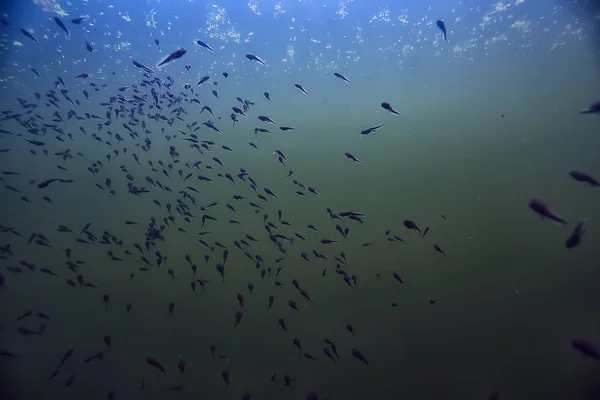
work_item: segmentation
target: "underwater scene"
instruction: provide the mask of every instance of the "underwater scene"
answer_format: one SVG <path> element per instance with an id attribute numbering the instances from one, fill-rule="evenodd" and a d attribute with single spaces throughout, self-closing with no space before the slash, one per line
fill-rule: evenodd
<path id="1" fill-rule="evenodd" d="M 600 400 L 600 3 L 593 0 L 4 0 L 0 8 L 0 399 L 14 399 L 451 400 Z"/>

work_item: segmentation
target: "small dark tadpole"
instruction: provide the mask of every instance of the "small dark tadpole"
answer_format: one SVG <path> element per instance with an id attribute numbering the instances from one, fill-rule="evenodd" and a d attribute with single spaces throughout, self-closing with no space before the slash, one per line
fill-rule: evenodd
<path id="1" fill-rule="evenodd" d="M 162 366 L 155 358 L 151 357 L 147 357 L 146 360 L 147 364 L 148 364 L 159 370 L 164 374 L 166 374 L 166 372 L 165 370 Z"/>
<path id="2" fill-rule="evenodd" d="M 579 114 L 600 114 L 600 101 L 597 101 L 589 106 L 589 107 L 580 111 Z"/>
<path id="3" fill-rule="evenodd" d="M 574 230 L 571 234 L 567 239 L 565 243 L 565 247 L 569 249 L 575 248 L 581 243 L 582 237 L 585 232 L 584 227 L 585 223 L 591 218 L 584 218 L 579 221 L 576 226 Z"/>
<path id="4" fill-rule="evenodd" d="M 421 231 L 417 224 L 411 220 L 404 220 L 403 223 L 404 226 L 408 229 L 416 231 L 419 235 L 421 235 Z"/>
<path id="5" fill-rule="evenodd" d="M 353 336 L 355 337 L 354 329 L 352 325 L 347 323 L 346 328 L 352 335 Z"/>
<path id="6" fill-rule="evenodd" d="M 368 361 L 367 360 L 363 354 L 358 349 L 354 348 L 352 350 L 352 355 L 357 359 L 367 366 L 369 365 Z"/>
<path id="7" fill-rule="evenodd" d="M 392 113 L 392 114 L 399 115 L 399 113 L 393 108 L 389 102 L 382 102 L 381 105 L 382 108 Z"/>
<path id="8" fill-rule="evenodd" d="M 600 187 L 600 181 L 599 181 L 590 175 L 582 171 L 573 170 L 568 174 L 575 180 L 579 182 L 586 183 L 594 187 Z"/>
<path id="9" fill-rule="evenodd" d="M 447 29 L 444 21 L 440 19 L 436 21 L 436 24 L 439 29 L 440 29 L 443 35 L 444 41 L 447 41 Z"/>
<path id="10" fill-rule="evenodd" d="M 446 255 L 444 251 L 436 244 L 433 245 L 433 246 L 435 250 L 443 256 L 445 257 Z"/>
<path id="11" fill-rule="evenodd" d="M 350 80 L 340 73 L 336 72 L 334 72 L 334 76 L 335 76 L 340 79 L 348 83 L 350 83 Z"/>
<path id="12" fill-rule="evenodd" d="M 576 338 L 571 341 L 572 347 L 576 350 L 580 352 L 584 357 L 593 359 L 600 360 L 600 345 L 591 342 L 590 340 L 582 338 Z"/>
<path id="13" fill-rule="evenodd" d="M 531 209 L 543 218 L 547 218 L 556 223 L 563 225 L 567 223 L 562 217 L 552 210 L 549 207 L 543 200 L 539 199 L 532 199 L 528 204 L 530 209 Z"/>
<path id="14" fill-rule="evenodd" d="M 222 378 L 224 382 L 226 388 L 228 388 L 229 384 L 230 374 L 228 370 L 229 369 L 223 369 L 221 373 Z"/>

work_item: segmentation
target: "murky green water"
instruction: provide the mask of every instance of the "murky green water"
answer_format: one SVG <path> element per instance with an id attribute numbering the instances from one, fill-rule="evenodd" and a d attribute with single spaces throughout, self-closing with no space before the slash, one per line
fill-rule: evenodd
<path id="1" fill-rule="evenodd" d="M 3 119 L 0 143 L 0 170 L 20 173 L 1 177 L 22 193 L 3 190 L 1 224 L 0 245 L 10 243 L 13 254 L 0 262 L 2 276 L 0 347 L 18 356 L 0 358 L 1 388 L 9 399 L 103 399 L 113 390 L 118 398 L 240 399 L 246 391 L 255 399 L 305 399 L 311 390 L 328 399 L 485 399 L 496 389 L 503 399 L 600 399 L 599 364 L 576 353 L 569 343 L 575 337 L 600 338 L 597 210 L 599 192 L 568 177 L 573 169 L 600 176 L 597 153 L 600 142 L 598 116 L 576 113 L 599 98 L 600 78 L 590 39 L 571 40 L 551 51 L 541 44 L 511 37 L 509 46 L 479 45 L 477 55 L 453 58 L 420 49 L 401 59 L 377 47 L 394 31 L 388 26 L 363 31 L 368 44 L 353 47 L 332 27 L 331 46 L 354 48 L 362 61 L 312 62 L 322 48 L 310 48 L 308 36 L 320 37 L 328 18 L 308 12 L 318 30 L 301 39 L 294 64 L 282 63 L 275 43 L 268 67 L 246 63 L 242 55 L 253 47 L 214 40 L 216 52 L 208 67 L 196 50 L 157 75 L 174 77 L 173 96 L 182 96 L 184 82 L 194 82 L 196 75 L 230 73 L 228 80 L 219 79 L 219 99 L 211 98 L 210 88 L 194 88 L 217 116 L 199 115 L 200 105 L 187 102 L 157 112 L 167 116 L 180 105 L 188 112 L 171 126 L 136 113 L 137 119 L 146 121 L 153 147 L 146 152 L 139 147 L 146 136 L 138 125 L 139 139 L 131 138 L 119 119 L 99 130 L 110 96 L 127 96 L 126 110 L 133 108 L 132 91 L 119 92 L 117 88 L 144 80 L 127 57 L 144 60 L 158 57 L 146 38 L 126 54 L 102 48 L 102 38 L 112 44 L 108 28 L 88 27 L 87 37 L 104 53 L 84 56 L 72 47 L 85 36 L 74 28 L 61 62 L 52 59 L 59 35 L 46 14 L 5 27 L 2 108 L 22 113 L 17 97 L 38 105 L 36 123 L 49 123 L 56 108 L 35 99 L 31 93 L 52 91 L 54 75 L 65 77 L 69 94 L 83 103 L 74 108 L 59 95 L 62 135 L 50 130 L 43 136 L 33 136 L 13 119 Z M 144 265 L 132 243 L 142 243 L 151 216 L 161 224 L 171 202 L 175 219 L 163 232 L 164 240 L 144 253 L 153 266 Z M 44 38 L 43 67 L 37 67 L 35 49 L 19 35 L 24 47 L 11 47 L 16 26 L 38 26 L 37 35 L 52 29 L 51 39 Z M 197 137 L 216 142 L 202 154 L 189 147 L 187 123 L 215 120 L 223 134 L 202 127 Z M 538 218 L 526 205 L 532 198 L 542 198 L 570 222 L 564 228 Z M 106 230 L 124 245 L 76 243 L 80 231 L 87 222 L 98 239 Z M 570 251 L 563 246 L 577 219 L 591 217 L 581 246 Z M 308 241 L 280 239 L 288 254 L 278 251 L 265 230 L 265 214 L 285 237 L 301 233 Z M 52 317 L 42 335 L 19 335 L 18 326 L 36 330 L 41 322 L 35 315 L 13 322 L 29 309 Z M 237 96 L 256 102 L 234 128 L 228 116 Z M 97 288 L 68 286 L 64 280 L 77 278 L 67 265 L 66 248 L 70 248 L 80 274 Z M 216 240 L 229 249 L 224 284 L 215 268 L 224 250 L 217 245 L 212 252 L 197 241 L 201 238 L 213 247 Z M 329 206 L 334 212 L 353 211 L 366 213 L 364 226 L 351 220 L 332 221 L 326 211 Z M 348 260 L 343 269 L 358 280 L 355 289 L 348 286 L 335 268 L 341 251 Z M 181 160 L 166 178 L 157 162 L 172 163 L 168 146 L 175 145 Z M 151 192 L 137 197 L 127 192 L 127 173 Z M 256 115 L 270 115 L 278 124 L 296 127 L 288 133 L 258 122 Z M 431 229 L 425 239 L 402 226 L 406 218 Z M 249 182 L 236 178 L 241 168 L 247 170 L 268 202 L 258 199 Z M 198 266 L 195 279 L 207 279 L 205 291 L 189 287 L 193 277 L 186 255 Z M 335 363 L 324 355 L 325 337 L 334 341 L 340 357 Z M 265 261 L 258 268 L 233 242 L 245 239 L 251 246 L 243 249 Z M 238 292 L 245 297 L 245 312 L 239 327 L 234 328 Z M 52 247 L 26 243 L 33 232 L 44 234 Z M 75 350 L 55 378 L 47 379 L 70 348 Z M 36 264 L 35 271 L 9 272 L 22 260 Z M 74 180 L 38 189 L 37 183 L 54 177 Z M 101 68 L 85 83 L 73 79 L 74 74 Z M 464 35 L 455 46 L 469 44 L 468 23 L 455 29 Z M 189 206 L 190 224 L 177 210 L 177 198 Z M 294 278 L 316 303 L 306 302 L 291 283 Z M 171 193 L 149 185 L 146 175 L 170 187 Z M 166 375 L 144 362 L 152 356 L 166 369 Z M 379 106 L 388 100 L 401 115 L 393 116 Z M 361 130 L 381 123 L 385 127 L 370 135 L 360 135 Z M 163 48 L 177 47 L 171 33 L 161 39 Z M 368 359 L 368 367 L 351 356 L 355 347 Z M 389 229 L 407 243 L 388 241 L 383 232 Z M 35 138 L 48 143 L 36 149 L 21 138 Z M 294 179 L 322 194 L 316 197 L 293 183 Z M 103 165 L 95 176 L 86 169 L 99 159 Z M 351 229 L 347 240 L 334 227 L 338 223 Z M 43 79 L 33 80 L 28 64 L 43 72 Z M 254 136 L 254 127 L 268 127 L 273 134 Z M 176 174 L 179 168 L 195 174 L 186 182 Z M 332 76 L 334 70 L 344 71 L 350 85 Z M 283 168 L 273 151 L 281 150 L 288 160 Z M 83 359 L 101 351 L 104 359 L 86 363 Z M 203 213 L 218 219 L 200 228 Z M 66 120 L 67 111 L 72 108 L 83 118 Z M 106 132 L 120 133 L 124 141 L 118 145 Z M 225 368 L 231 373 L 227 389 L 220 374 Z M 65 160 L 54 154 L 70 148 L 72 157 Z M 292 86 L 300 81 L 309 93 L 306 97 Z M 168 258 L 158 269 L 154 251 Z M 70 234 L 55 231 L 60 223 L 74 230 Z M 124 37 L 141 41 L 131 26 Z M 183 376 L 176 367 L 180 358 L 187 362 Z M 353 153 L 363 164 L 352 163 L 343 152 Z M 296 379 L 289 388 L 283 385 L 284 374 Z M 391 273 L 399 272 L 407 287 L 394 280 Z M 323 237 L 338 240 L 340 244 L 322 245 Z M 289 299 L 298 302 L 299 313 L 287 306 Z M 149 115 L 158 111 L 145 103 L 141 108 Z M 198 181 L 197 174 L 212 177 L 212 183 Z M 315 249 L 329 259 L 320 261 L 311 253 Z M 256 213 L 247 201 L 258 203 L 264 208 Z M 132 26 L 143 32 L 143 22 L 133 19 Z M 278 194 L 278 200 L 264 194 L 265 187 Z M 182 196 L 180 190 L 194 196 L 197 205 Z M 40 272 L 45 267 L 61 275 L 56 277 Z M 96 92 L 88 82 L 108 85 Z M 265 102 L 262 92 L 270 91 L 273 103 Z M 111 335 L 111 349 L 102 342 L 105 335 Z M 193 62 L 191 78 L 182 67 Z M 280 328 L 277 318 L 284 318 L 288 332 Z M 90 103 L 81 95 L 83 87 L 90 92 Z M 110 261 L 108 250 L 125 261 Z M 433 244 L 440 245 L 447 257 L 435 252 Z M 143 4 L 143 9 L 167 6 L 163 4 Z M 115 196 L 104 185 L 109 176 Z M 265 25 L 282 23 L 265 16 Z M 299 338 L 303 350 L 294 347 L 293 338 Z M 86 118 L 84 112 L 100 115 L 101 119 Z M 221 175 L 233 174 L 235 186 Z M 202 160 L 200 171 L 189 167 Z M 86 13 L 77 7 L 70 16 Z M 557 18 L 569 18 L 565 8 Z M 269 311 L 268 296 L 276 297 Z M 144 96 L 151 88 L 138 87 Z M 235 26 L 244 31 L 244 19 Z M 310 263 L 299 255 L 307 251 Z M 355 337 L 345 328 L 351 323 Z"/>

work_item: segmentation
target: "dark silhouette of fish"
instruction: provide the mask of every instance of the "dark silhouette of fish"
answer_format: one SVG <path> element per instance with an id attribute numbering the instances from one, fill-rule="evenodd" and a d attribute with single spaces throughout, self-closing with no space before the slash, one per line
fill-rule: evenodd
<path id="1" fill-rule="evenodd" d="M 270 123 L 274 125 L 277 125 L 275 121 L 270 118 L 270 117 L 262 115 L 259 115 L 258 118 L 260 121 Z"/>
<path id="2" fill-rule="evenodd" d="M 59 178 L 54 178 L 46 180 L 45 180 L 41 182 L 38 184 L 38 188 L 44 188 L 50 185 L 51 183 L 56 182 L 69 183 L 73 181 L 71 180 L 67 180 Z"/>
<path id="3" fill-rule="evenodd" d="M 441 31 L 443 33 L 444 41 L 447 41 L 447 29 L 444 21 L 440 19 L 436 21 L 436 24 L 437 26 Z"/>
<path id="4" fill-rule="evenodd" d="M 101 360 L 103 359 L 104 355 L 102 352 L 98 352 L 84 359 L 84 363 L 88 363 L 96 359 Z"/>
<path id="5" fill-rule="evenodd" d="M 243 315 L 243 311 L 242 310 L 238 310 L 235 315 L 235 324 L 233 328 L 235 329 L 240 323 L 242 319 Z"/>
<path id="6" fill-rule="evenodd" d="M 76 25 L 80 25 L 82 22 L 88 18 L 90 18 L 87 16 L 79 16 L 81 17 L 76 17 L 71 19 L 71 22 Z"/>
<path id="7" fill-rule="evenodd" d="M 303 86 L 298 83 L 295 83 L 294 86 L 304 93 L 306 95 L 308 95 L 307 91 L 305 90 Z"/>
<path id="8" fill-rule="evenodd" d="M 386 102 L 382 102 L 381 105 L 381 107 L 390 112 L 396 115 L 399 115 L 399 113 L 395 110 L 393 108 L 390 104 L 391 103 Z"/>
<path id="9" fill-rule="evenodd" d="M 156 368 L 162 372 L 163 374 L 167 374 L 164 368 L 163 367 L 155 358 L 151 357 L 147 357 L 146 360 L 147 363 L 155 368 Z"/>
<path id="10" fill-rule="evenodd" d="M 152 74 L 156 74 L 156 72 L 152 69 L 142 64 L 135 60 L 132 60 L 133 63 L 136 67 L 141 69 L 148 73 Z"/>
<path id="11" fill-rule="evenodd" d="M 543 218 L 547 218 L 561 225 L 567 224 L 565 220 L 555 212 L 549 208 L 547 204 L 541 199 L 534 199 L 529 202 L 529 207 L 535 212 Z"/>
<path id="12" fill-rule="evenodd" d="M 337 72 L 334 72 L 334 75 L 340 79 L 344 80 L 345 82 L 350 83 L 350 80 L 348 79 L 343 75 Z"/>
<path id="13" fill-rule="evenodd" d="M 582 237 L 585 232 L 584 227 L 585 223 L 591 218 L 584 218 L 579 221 L 571 234 L 567 239 L 564 246 L 570 249 L 577 247 L 581 242 Z"/>
<path id="14" fill-rule="evenodd" d="M 30 68 L 33 73 L 39 78 L 41 79 L 42 78 L 38 71 L 36 69 L 32 68 Z"/>
<path id="15" fill-rule="evenodd" d="M 587 358 L 591 358 L 596 360 L 600 360 L 600 345 L 593 343 L 587 339 L 581 338 L 576 338 L 571 341 L 572 347 L 576 350 L 580 352 L 581 354 Z"/>
<path id="16" fill-rule="evenodd" d="M 40 141 L 36 140 L 31 140 L 26 138 L 22 138 L 27 142 L 36 146 L 45 146 L 45 142 Z"/>
<path id="17" fill-rule="evenodd" d="M 206 43 L 204 41 L 200 40 L 195 40 L 195 43 L 199 45 L 199 46 L 204 48 L 212 52 L 214 52 L 214 49 Z"/>
<path id="18" fill-rule="evenodd" d="M 187 51 L 184 47 L 173 52 L 166 56 L 158 63 L 157 63 L 156 67 L 160 69 L 162 67 L 180 58 L 185 55 Z"/>
<path id="19" fill-rule="evenodd" d="M 353 356 L 367 366 L 369 365 L 368 361 L 367 360 L 363 354 L 362 355 L 361 351 L 355 348 L 354 347 L 351 351 Z"/>
<path id="20" fill-rule="evenodd" d="M 592 104 L 586 109 L 580 111 L 579 114 L 596 114 L 600 115 L 600 101 L 599 101 Z"/>
<path id="21" fill-rule="evenodd" d="M 223 369 L 221 373 L 222 378 L 224 382 L 226 388 L 228 388 L 230 380 L 230 374 L 228 369 Z"/>
<path id="22" fill-rule="evenodd" d="M 403 285 L 408 286 L 407 284 L 401 277 L 397 272 L 393 272 L 392 274 L 393 278 Z"/>
<path id="23" fill-rule="evenodd" d="M 56 16 L 54 16 L 54 20 L 57 25 L 58 25 L 60 29 L 64 31 L 65 35 L 65 36 L 68 40 L 70 37 L 70 33 L 68 29 L 64 24 L 60 18 Z"/>
<path id="24" fill-rule="evenodd" d="M 67 360 L 71 357 L 74 352 L 74 349 L 70 349 L 66 351 L 60 363 L 56 369 L 56 370 L 60 370 L 65 364 Z"/>
<path id="25" fill-rule="evenodd" d="M 403 223 L 404 226 L 408 229 L 416 231 L 420 236 L 421 232 L 421 231 L 419 227 L 413 221 L 409 220 L 404 220 Z M 424 238 L 424 235 L 423 236 Z"/>
<path id="26" fill-rule="evenodd" d="M 361 164 L 363 163 L 352 154 L 348 152 L 346 152 L 344 153 L 346 157 L 356 163 Z"/>
<path id="27" fill-rule="evenodd" d="M 363 130 L 361 131 L 361 135 L 367 135 L 372 133 L 378 130 L 384 126 L 385 125 L 381 124 Z"/>
<path id="28" fill-rule="evenodd" d="M 584 172 L 575 170 L 569 173 L 570 176 L 575 180 L 579 182 L 586 183 L 587 183 L 594 187 L 600 187 L 600 181 L 599 181 L 590 175 Z"/>
<path id="29" fill-rule="evenodd" d="M 265 65 L 264 61 L 257 56 L 253 54 L 249 53 L 248 53 L 244 56 L 249 60 L 256 61 L 263 65 Z"/>
<path id="30" fill-rule="evenodd" d="M 41 45 L 39 41 L 33 36 L 33 34 L 26 30 L 22 28 L 20 28 L 20 31 L 27 37 L 31 40 L 41 49 Z"/>

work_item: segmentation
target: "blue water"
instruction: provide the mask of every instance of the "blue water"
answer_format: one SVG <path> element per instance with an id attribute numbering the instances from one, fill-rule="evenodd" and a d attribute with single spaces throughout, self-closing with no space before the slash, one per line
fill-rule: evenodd
<path id="1" fill-rule="evenodd" d="M 419 399 L 599 399 L 600 350 L 598 189 L 569 176 L 574 169 L 599 178 L 600 116 L 578 114 L 600 99 L 600 7 L 596 1 L 257 1 L 21 1 L 3 2 L 0 49 L 0 167 L 2 212 L 0 216 L 0 397 L 10 399 Z M 533 213 L 527 202 L 538 197 L 568 222 L 561 227 Z M 580 219 L 588 217 L 580 246 L 568 250 L 564 244 Z M 167 55 L 184 47 L 185 55 L 160 69 L 155 66 Z M 334 215 L 350 211 L 366 214 L 356 220 L 328 215 L 328 207 Z M 243 317 L 234 329 L 239 294 L 244 298 Z M 576 337 L 590 344 L 587 356 L 572 345 Z M 249 106 L 233 125 L 232 107 L 244 108 L 238 97 Z M 58 15 L 70 31 L 68 39 L 53 19 Z M 148 227 L 162 232 L 156 240 L 146 238 Z M 145 75 L 132 59 L 156 71 Z M 214 53 L 195 44 L 198 38 L 214 48 Z M 245 58 L 249 52 L 264 60 L 265 65 Z M 416 222 L 420 232 L 406 228 L 405 220 Z M 382 128 L 366 136 L 360 132 L 380 124 Z M 19 29 L 28 30 L 40 43 L 39 47 Z M 448 41 L 435 22 L 444 20 Z M 261 122 L 257 116 L 269 116 L 276 124 Z M 138 196 L 127 185 L 148 190 Z M 386 111 L 381 103 L 388 102 L 397 114 Z M 86 15 L 80 26 L 70 20 Z M 147 362 L 150 356 L 165 372 Z"/>

